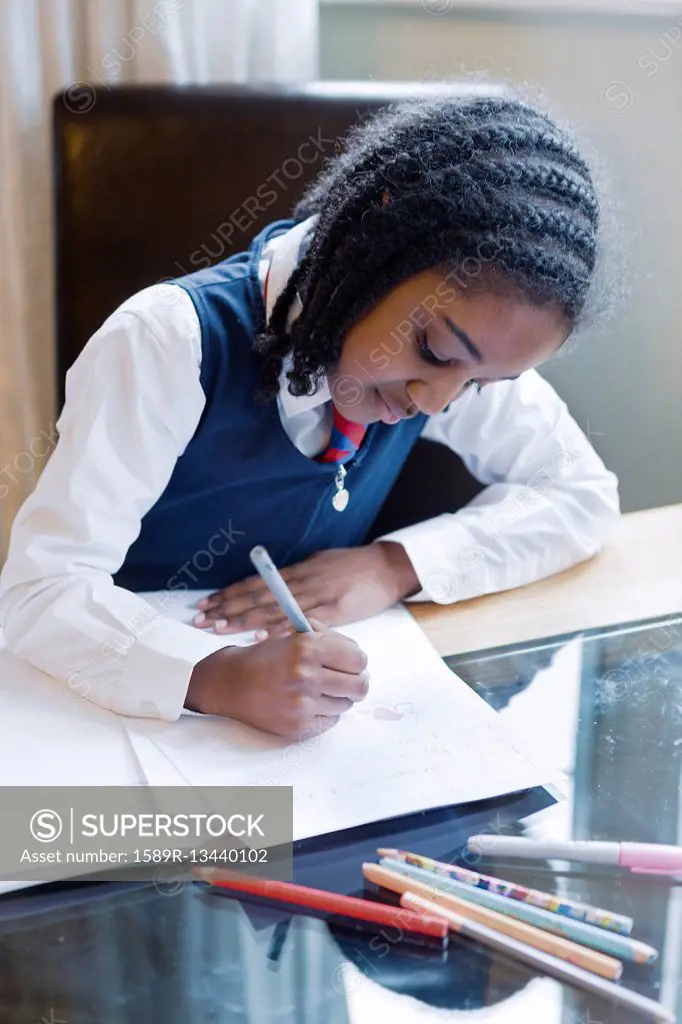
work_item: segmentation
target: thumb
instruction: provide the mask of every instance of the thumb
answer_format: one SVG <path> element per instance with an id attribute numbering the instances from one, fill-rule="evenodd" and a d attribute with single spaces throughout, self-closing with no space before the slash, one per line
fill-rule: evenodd
<path id="1" fill-rule="evenodd" d="M 277 638 L 292 636 L 297 632 L 291 624 L 287 622 L 277 628 L 271 629 L 257 629 L 255 632 L 255 640 L 260 641 L 270 637 L 279 637 Z M 319 620 L 308 616 L 308 621 L 313 628 L 314 633 L 342 635 Z"/>
<path id="2" fill-rule="evenodd" d="M 320 620 L 312 617 L 308 617 L 308 620 L 313 628 L 314 631 L 318 633 L 329 634 L 334 634 L 338 632 L 327 625 Z"/>
<path id="3" fill-rule="evenodd" d="M 341 640 L 355 647 L 359 646 L 356 640 L 337 629 L 333 628 L 319 620 L 308 616 L 308 620 L 313 627 L 314 632 L 328 636 L 332 636 Z"/>

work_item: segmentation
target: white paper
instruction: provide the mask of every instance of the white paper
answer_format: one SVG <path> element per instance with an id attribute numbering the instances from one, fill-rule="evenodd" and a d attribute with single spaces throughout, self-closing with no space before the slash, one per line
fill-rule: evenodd
<path id="1" fill-rule="evenodd" d="M 4 881 L 0 880 L 0 896 L 26 888 L 27 888 L 49 883 L 40 881 L 19 882 L 15 881 Z"/>
<path id="2" fill-rule="evenodd" d="M 0 786 L 81 786 L 136 785 L 148 783 L 135 749 L 119 716 L 69 693 L 56 681 L 15 656 L 6 648 L 0 630 Z M 44 884 L 39 881 L 0 881 L 0 896 L 27 887 Z M 182 785 L 182 780 L 174 773 L 175 782 Z"/>
<path id="3" fill-rule="evenodd" d="M 306 838 L 435 807 L 459 804 L 522 790 L 552 780 L 552 772 L 531 762 L 517 747 L 496 713 L 446 666 L 412 616 L 400 606 L 375 617 L 340 628 L 356 640 L 368 655 L 371 681 L 368 698 L 344 715 L 338 725 L 324 735 L 295 744 L 234 721 L 215 717 L 182 716 L 178 723 L 126 719 L 126 724 L 146 774 L 154 782 L 154 770 L 147 757 L 151 742 L 191 785 L 292 785 L 294 789 L 294 839 Z M 186 621 L 191 614 L 188 597 L 183 611 L 178 601 L 177 617 Z"/>
<path id="4" fill-rule="evenodd" d="M 70 694 L 56 681 L 15 656 L 5 647 L 0 633 L 0 786 L 94 786 L 139 784 L 145 782 L 121 718 L 115 714 Z"/>
<path id="5" fill-rule="evenodd" d="M 197 602 L 215 592 L 209 589 L 204 590 L 139 592 L 138 596 L 154 607 L 167 618 L 191 624 L 198 611 Z M 251 630 L 235 634 L 226 635 L 225 640 L 228 645 L 247 646 L 255 641 L 255 631 Z"/>

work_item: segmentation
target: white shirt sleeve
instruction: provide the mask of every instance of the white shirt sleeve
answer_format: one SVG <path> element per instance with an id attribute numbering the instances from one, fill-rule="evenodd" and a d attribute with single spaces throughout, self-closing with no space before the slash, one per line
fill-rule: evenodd
<path id="1" fill-rule="evenodd" d="M 616 476 L 607 469 L 553 388 L 535 371 L 528 371 L 515 380 L 487 385 L 479 395 L 471 390 L 444 412 L 428 420 L 421 436 L 447 445 L 460 456 L 471 473 L 488 487 L 464 508 L 387 534 L 379 539 L 402 543 L 423 587 L 411 600 L 430 600 L 445 604 L 518 587 L 558 572 L 597 553 L 620 515 Z"/>
<path id="2" fill-rule="evenodd" d="M 141 520 L 166 488 L 176 462 L 194 434 L 206 400 L 199 379 L 201 336 L 199 321 L 189 295 L 176 285 L 164 284 L 145 289 L 126 301 L 97 331 L 67 374 L 65 404 L 57 426 L 60 437 L 35 489 L 20 510 L 14 522 L 8 558 L 0 581 L 0 619 L 9 649 L 58 680 L 75 699 L 87 699 L 120 714 L 175 720 L 181 714 L 192 670 L 199 661 L 231 641 L 166 617 L 136 594 L 114 585 L 112 578 L 139 532 Z"/>

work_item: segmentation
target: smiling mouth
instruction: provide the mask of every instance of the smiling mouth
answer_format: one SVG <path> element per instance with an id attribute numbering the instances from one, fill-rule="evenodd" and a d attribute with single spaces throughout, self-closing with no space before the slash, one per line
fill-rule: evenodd
<path id="1" fill-rule="evenodd" d="M 381 403 L 386 411 L 389 417 L 392 422 L 397 422 L 403 418 L 404 418 L 404 412 L 396 407 L 377 389 L 377 394 Z"/>
<path id="2" fill-rule="evenodd" d="M 396 422 L 405 419 L 413 418 L 416 414 L 417 410 L 415 405 L 412 401 L 406 409 L 396 405 L 387 398 L 377 389 L 377 395 L 389 414 Z"/>

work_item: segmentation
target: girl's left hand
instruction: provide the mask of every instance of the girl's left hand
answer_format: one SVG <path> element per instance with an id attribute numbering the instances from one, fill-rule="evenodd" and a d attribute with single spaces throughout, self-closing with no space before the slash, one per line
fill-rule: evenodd
<path id="1" fill-rule="evenodd" d="M 283 569 L 281 573 L 304 613 L 329 626 L 337 626 L 377 614 L 422 588 L 402 544 L 391 542 L 375 542 L 361 547 L 333 549 L 319 552 L 301 562 Z M 291 631 L 293 627 L 276 602 L 260 576 L 257 574 L 221 590 L 198 603 L 199 612 L 193 622 L 200 628 L 212 628 L 217 634 L 228 634 L 248 630 L 262 631 L 258 637 Z"/>

